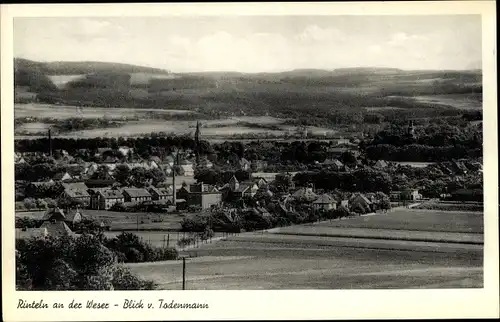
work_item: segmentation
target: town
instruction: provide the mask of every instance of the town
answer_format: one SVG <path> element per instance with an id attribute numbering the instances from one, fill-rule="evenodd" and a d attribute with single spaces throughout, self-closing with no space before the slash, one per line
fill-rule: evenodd
<path id="1" fill-rule="evenodd" d="M 66 19 L 19 18 L 14 27 L 17 52 L 13 59 L 14 89 L 14 170 L 16 290 L 178 290 L 484 288 L 484 163 L 483 131 L 490 123 L 483 120 L 483 70 L 481 48 L 481 18 L 463 15 L 447 19 L 440 17 L 347 16 L 283 17 L 247 15 L 234 19 L 224 16 L 202 17 L 133 17 Z M 40 50 L 40 39 L 53 41 L 55 50 Z"/>
<path id="2" fill-rule="evenodd" d="M 34 234 L 64 234 L 72 231 L 73 224 L 85 218 L 95 220 L 106 230 L 141 230 L 142 225 L 151 230 L 161 230 L 162 218 L 181 214 L 183 218 L 181 230 L 200 230 L 189 226 L 194 214 L 218 211 L 252 215 L 263 225 L 246 229 L 267 229 L 273 226 L 267 217 L 276 217 L 275 224 L 292 224 L 286 217 L 297 212 L 295 223 L 315 222 L 320 219 L 353 216 L 379 211 L 386 211 L 395 206 L 408 206 L 412 204 L 432 205 L 439 207 L 440 199 L 452 201 L 482 201 L 482 166 L 479 159 L 466 159 L 443 162 L 398 162 L 365 159 L 359 146 L 360 140 L 343 138 L 326 142 L 309 142 L 305 150 L 310 156 L 309 164 L 281 165 L 288 170 L 279 172 L 267 172 L 271 159 L 255 159 L 251 144 L 234 143 L 227 149 L 215 149 L 202 139 L 201 123 L 198 122 L 194 138 L 184 138 L 193 144 L 187 148 L 172 147 L 175 151 L 168 153 L 166 148 L 157 147 L 160 152 L 145 158 L 128 146 L 123 145 L 105 148 L 67 150 L 52 148 L 54 139 L 49 134 L 47 152 L 16 152 L 16 208 L 18 219 L 17 236 L 30 236 Z M 44 211 L 39 227 L 24 227 L 22 213 Z M 124 225 L 124 218 L 115 217 L 120 211 L 126 218 L 127 212 L 136 214 L 137 218 L 130 217 L 131 225 Z M 414 124 L 410 122 L 406 127 L 407 136 L 415 136 Z M 35 177 L 40 180 L 36 181 L 25 180 Z M 282 148 L 283 155 L 290 152 Z M 305 143 L 296 141 L 299 147 Z M 155 218 L 159 224 L 155 228 Z"/>

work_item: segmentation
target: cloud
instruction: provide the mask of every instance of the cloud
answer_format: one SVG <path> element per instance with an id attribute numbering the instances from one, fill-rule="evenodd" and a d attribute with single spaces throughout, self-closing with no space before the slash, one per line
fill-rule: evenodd
<path id="1" fill-rule="evenodd" d="M 393 34 L 387 44 L 391 46 L 401 46 L 405 45 L 409 43 L 422 41 L 427 40 L 427 37 L 420 35 L 410 35 L 406 33 L 402 32 L 398 32 L 398 33 Z"/>
<path id="2" fill-rule="evenodd" d="M 440 20 L 437 28 L 425 28 L 421 25 L 412 26 L 406 23 L 384 27 L 370 26 L 369 30 L 358 28 L 359 20 L 344 26 L 332 20 L 331 24 L 325 25 L 325 21 L 309 20 L 298 27 L 282 23 L 266 25 L 257 20 L 252 23 L 239 22 L 233 19 L 226 23 L 199 23 L 191 19 L 165 20 L 110 18 L 81 18 L 75 19 L 57 18 L 23 18 L 15 21 L 14 36 L 14 50 L 16 56 L 36 60 L 102 60 L 154 66 L 175 71 L 230 70 L 249 72 L 288 70 L 300 68 L 320 68 L 329 69 L 362 65 L 385 66 L 412 69 L 460 68 L 481 60 L 481 46 L 480 25 L 457 24 L 449 27 Z M 382 22 L 390 18 L 384 17 Z"/>
<path id="3" fill-rule="evenodd" d="M 324 41 L 344 41 L 345 37 L 343 33 L 338 29 L 334 28 L 322 28 L 316 25 L 308 25 L 303 31 L 296 35 L 297 40 L 306 42 L 309 41 L 317 42 Z"/>
<path id="4" fill-rule="evenodd" d="M 369 51 L 373 53 L 380 53 L 382 51 L 382 47 L 379 45 L 370 45 L 368 48 Z"/>
<path id="5" fill-rule="evenodd" d="M 77 18 L 75 22 L 67 23 L 65 27 L 63 23 L 63 32 L 66 32 L 68 37 L 72 37 L 80 41 L 88 41 L 99 40 L 114 38 L 122 38 L 127 37 L 128 33 L 125 33 L 125 29 L 120 26 L 116 24 L 112 24 L 110 21 L 98 19 L 83 18 L 79 19 Z"/>

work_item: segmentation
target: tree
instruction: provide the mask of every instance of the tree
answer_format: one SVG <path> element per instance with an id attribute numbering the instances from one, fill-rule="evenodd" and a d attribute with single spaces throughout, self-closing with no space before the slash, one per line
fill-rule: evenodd
<path id="1" fill-rule="evenodd" d="M 355 156 L 352 152 L 346 151 L 342 153 L 339 159 L 343 164 L 349 165 L 353 165 L 357 163 L 357 160 Z"/>
<path id="2" fill-rule="evenodd" d="M 291 175 L 289 174 L 284 173 L 280 173 L 276 175 L 276 176 L 273 184 L 276 190 L 282 192 L 288 192 L 291 187 L 292 187 L 293 183 L 293 179 Z"/>
<path id="3" fill-rule="evenodd" d="M 29 240 L 16 240 L 16 285 L 19 290 L 106 290 L 121 289 L 126 290 L 154 289 L 156 284 L 138 278 L 125 268 L 115 264 L 115 256 L 108 248 L 103 245 L 98 237 L 89 234 L 85 234 L 78 237 L 65 236 L 57 237 L 34 237 Z"/>
<path id="4" fill-rule="evenodd" d="M 81 200 L 64 196 L 60 196 L 57 200 L 57 205 L 59 208 L 69 210 L 69 209 L 82 208 L 84 207 L 84 203 Z"/>
<path id="5" fill-rule="evenodd" d="M 128 179 L 129 181 L 131 171 L 130 171 L 129 167 L 123 164 L 118 164 L 120 165 L 117 165 L 114 171 L 114 179 L 122 185 L 127 185 Z"/>

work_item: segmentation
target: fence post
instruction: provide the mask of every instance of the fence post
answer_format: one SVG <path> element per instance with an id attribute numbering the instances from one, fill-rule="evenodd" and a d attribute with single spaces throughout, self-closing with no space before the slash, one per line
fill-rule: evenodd
<path id="1" fill-rule="evenodd" d="M 167 249 L 169 246 L 169 233 L 167 236 Z"/>

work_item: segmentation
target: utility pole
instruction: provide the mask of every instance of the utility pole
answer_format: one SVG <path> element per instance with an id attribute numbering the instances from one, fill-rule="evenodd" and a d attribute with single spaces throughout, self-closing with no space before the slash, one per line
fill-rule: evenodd
<path id="1" fill-rule="evenodd" d="M 183 262 L 183 266 L 182 281 L 182 290 L 185 290 L 186 278 L 186 260 L 185 262 L 186 258 L 184 257 L 182 257 Z"/>
<path id="2" fill-rule="evenodd" d="M 49 156 L 52 157 L 52 143 L 51 130 L 49 127 L 48 131 L 48 135 L 49 147 Z"/>
<path id="3" fill-rule="evenodd" d="M 173 173 L 173 204 L 175 208 L 176 206 L 176 180 L 175 182 L 176 176 L 176 167 L 178 163 L 177 161 L 179 153 L 178 149 L 174 158 L 172 173 Z"/>

